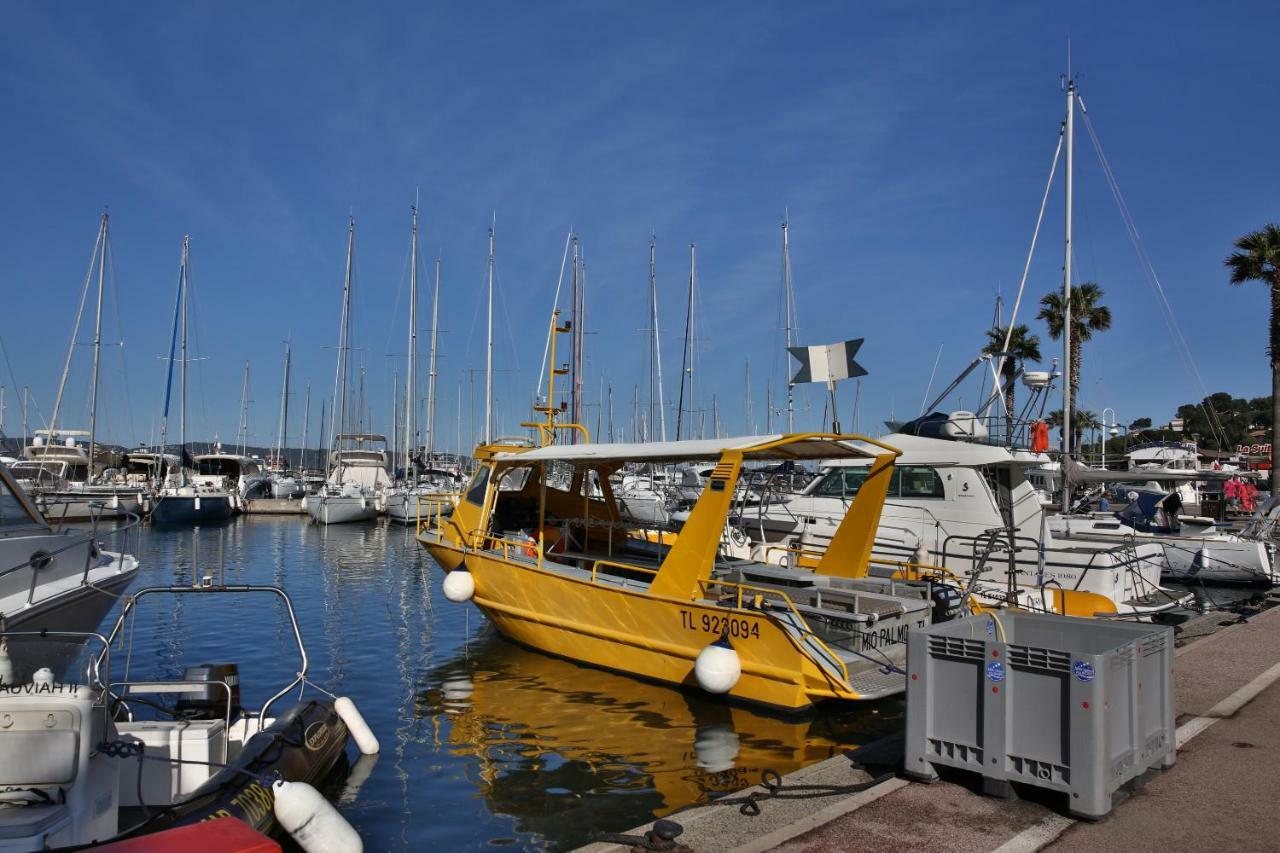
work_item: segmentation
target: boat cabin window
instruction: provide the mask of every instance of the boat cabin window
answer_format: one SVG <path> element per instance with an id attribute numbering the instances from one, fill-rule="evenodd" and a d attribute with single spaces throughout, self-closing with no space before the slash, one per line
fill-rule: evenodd
<path id="1" fill-rule="evenodd" d="M 887 491 L 887 498 L 945 498 L 945 492 L 942 478 L 933 468 L 924 466 L 899 466 L 894 468 Z M 829 470 L 812 494 L 819 496 L 851 498 L 855 495 L 869 473 L 869 466 L 837 467 Z"/>
<path id="2" fill-rule="evenodd" d="M 499 486 L 500 491 L 515 492 L 521 491 L 524 487 L 532 470 L 529 466 L 509 469 L 503 473 Z"/>
<path id="3" fill-rule="evenodd" d="M 486 466 L 481 466 L 477 471 L 472 483 L 468 489 L 465 498 L 467 502 L 479 507 L 483 507 L 485 499 L 485 495 L 489 476 L 489 468 Z"/>

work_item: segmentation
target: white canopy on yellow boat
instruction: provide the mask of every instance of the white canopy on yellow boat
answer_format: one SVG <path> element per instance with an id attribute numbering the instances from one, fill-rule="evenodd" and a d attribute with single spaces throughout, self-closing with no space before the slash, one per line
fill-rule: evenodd
<path id="1" fill-rule="evenodd" d="M 528 450 L 501 451 L 494 454 L 495 461 L 506 462 L 558 461 L 576 463 L 617 462 L 670 462 L 717 458 L 726 451 L 741 451 L 744 459 L 760 461 L 815 460 L 845 458 L 871 458 L 889 453 L 896 454 L 896 449 L 860 436 L 809 433 L 788 435 L 783 434 L 643 443 L 587 443 L 575 445 L 554 445 Z"/>

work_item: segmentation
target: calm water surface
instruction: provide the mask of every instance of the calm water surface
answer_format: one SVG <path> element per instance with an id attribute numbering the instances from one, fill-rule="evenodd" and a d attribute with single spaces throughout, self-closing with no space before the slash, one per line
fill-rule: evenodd
<path id="1" fill-rule="evenodd" d="M 545 656 L 502 640 L 473 606 L 451 605 L 438 590 L 443 574 L 405 528 L 378 523 L 316 527 L 302 517 L 244 517 L 223 527 L 189 530 L 142 529 L 133 544 L 143 566 L 132 588 L 193 582 L 193 560 L 202 574 L 224 574 L 227 583 L 274 583 L 292 597 L 310 658 L 310 675 L 319 685 L 353 698 L 382 743 L 381 755 L 357 762 L 339 804 L 372 851 L 435 848 L 474 849 L 497 845 L 565 850 L 586 842 L 593 831 L 621 831 L 683 806 L 756 782 L 765 767 L 784 773 L 858 745 L 903 724 L 899 703 L 824 712 L 803 720 L 784 720 Z M 282 606 L 272 596 L 149 598 L 139 607 L 131 669 L 134 678 L 178 678 L 186 665 L 227 660 L 239 662 L 246 705 L 256 707 L 293 677 L 298 661 Z"/>

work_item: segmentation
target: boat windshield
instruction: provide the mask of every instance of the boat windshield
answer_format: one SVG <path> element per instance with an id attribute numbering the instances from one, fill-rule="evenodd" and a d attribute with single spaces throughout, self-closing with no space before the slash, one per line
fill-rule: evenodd
<path id="1" fill-rule="evenodd" d="M 945 498 L 943 481 L 934 468 L 924 466 L 899 466 L 894 468 L 887 491 L 887 498 Z M 866 466 L 840 467 L 830 468 L 810 494 L 815 496 L 853 498 L 871 470 Z"/>
<path id="2" fill-rule="evenodd" d="M 67 463 L 60 461 L 20 461 L 13 464 L 10 470 L 16 479 L 32 481 L 36 483 L 48 483 L 64 477 L 67 469 Z"/>

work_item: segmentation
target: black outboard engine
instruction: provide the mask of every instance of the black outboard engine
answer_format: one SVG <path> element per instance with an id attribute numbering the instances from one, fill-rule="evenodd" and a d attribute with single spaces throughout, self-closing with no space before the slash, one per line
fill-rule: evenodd
<path id="1" fill-rule="evenodd" d="M 930 598 L 932 602 L 932 622 L 935 624 L 953 619 L 960 615 L 963 602 L 963 594 L 951 584 L 930 582 L 929 586 Z"/>
<path id="2" fill-rule="evenodd" d="M 224 719 L 227 714 L 227 690 L 220 682 L 224 682 L 230 689 L 230 713 L 233 718 L 240 713 L 240 681 L 237 663 L 212 663 L 188 667 L 183 674 L 183 681 L 196 683 L 189 687 L 190 692 L 184 692 L 176 703 L 175 712 L 183 718 L 194 720 L 211 720 Z"/>

